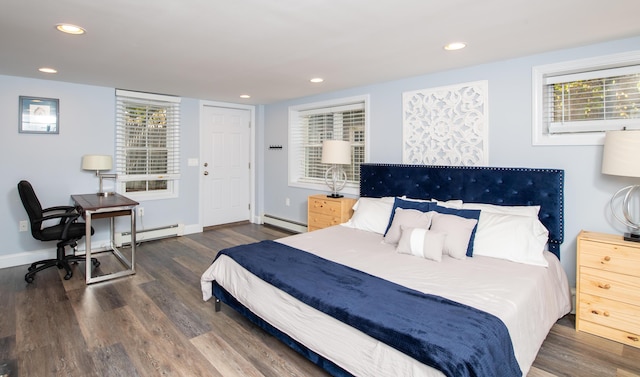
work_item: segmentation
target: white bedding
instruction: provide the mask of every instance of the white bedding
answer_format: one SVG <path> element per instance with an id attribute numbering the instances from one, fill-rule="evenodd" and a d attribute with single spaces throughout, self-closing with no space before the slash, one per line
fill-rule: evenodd
<path id="1" fill-rule="evenodd" d="M 508 328 L 513 344 L 516 358 L 524 374 L 528 372 L 540 347 L 552 325 L 572 308 L 567 277 L 558 260 L 552 253 L 544 252 L 550 267 L 541 267 L 481 256 L 461 260 L 445 257 L 439 262 L 397 253 L 394 246 L 384 243 L 380 234 L 339 226 L 335 226 L 312 232 L 300 234 L 278 240 L 280 242 L 355 268 L 422 292 L 434 294 L 483 310 L 500 318 Z M 211 299 L 211 283 L 214 279 L 240 302 L 270 324 L 356 376 L 442 376 L 441 372 L 418 362 L 398 351 L 296 300 L 287 294 L 257 278 L 226 256 L 222 256 L 204 272 L 201 279 L 204 300 Z"/>

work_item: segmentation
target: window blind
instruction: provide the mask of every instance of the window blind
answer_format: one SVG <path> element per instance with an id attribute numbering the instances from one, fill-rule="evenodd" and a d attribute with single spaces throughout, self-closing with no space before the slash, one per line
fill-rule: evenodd
<path id="1" fill-rule="evenodd" d="M 346 105 L 295 111 L 296 122 L 294 127 L 290 129 L 290 138 L 292 147 L 296 149 L 296 158 L 289 162 L 297 165 L 296 172 L 297 180 L 301 182 L 324 182 L 324 175 L 329 166 L 321 163 L 322 153 L 322 141 L 327 140 L 341 140 L 350 141 L 352 164 L 343 166 L 347 174 L 347 184 L 355 185 L 359 184 L 360 176 L 360 164 L 364 162 L 365 152 L 365 108 L 363 102 Z"/>
<path id="2" fill-rule="evenodd" d="M 613 130 L 640 128 L 640 65 L 600 70 L 546 77 L 544 82 L 545 88 L 543 96 L 543 117 L 548 126 L 549 133 L 567 133 L 590 132 Z"/>
<path id="3" fill-rule="evenodd" d="M 116 170 L 120 181 L 135 181 L 174 180 L 180 178 L 179 159 L 179 144 L 180 98 L 176 97 L 135 92 L 116 90 Z M 159 187 L 166 188 L 166 184 Z"/>

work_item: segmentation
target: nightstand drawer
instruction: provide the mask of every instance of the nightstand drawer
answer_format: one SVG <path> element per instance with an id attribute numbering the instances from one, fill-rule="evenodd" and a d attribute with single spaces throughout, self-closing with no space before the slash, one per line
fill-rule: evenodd
<path id="1" fill-rule="evenodd" d="M 580 282 L 579 286 L 582 293 L 587 293 L 592 295 L 605 297 L 609 299 L 624 302 L 630 304 L 640 304 L 640 277 L 619 274 L 613 272 L 600 270 L 582 266 L 579 278 Z"/>
<path id="2" fill-rule="evenodd" d="M 587 240 L 582 240 L 580 247 L 581 251 L 580 258 L 580 265 L 590 267 L 597 269 L 615 272 L 630 275 L 640 276 L 640 249 L 619 245 L 614 245 Z"/>
<path id="3" fill-rule="evenodd" d="M 605 298 L 582 293 L 581 296 L 580 306 L 578 312 L 582 321 L 581 326 L 583 326 L 585 321 L 593 322 L 600 325 L 617 329 L 636 334 L 640 334 L 640 321 L 637 320 L 640 316 L 640 307 L 623 303 Z"/>
<path id="4" fill-rule="evenodd" d="M 331 226 L 340 224 L 343 222 L 340 216 L 335 216 L 317 213 L 309 213 L 308 220 L 308 226 L 309 230 L 319 229 Z"/>
<path id="5" fill-rule="evenodd" d="M 340 215 L 342 208 L 342 203 L 339 201 L 331 201 L 315 197 L 309 197 L 309 211 L 313 213 L 321 213 L 327 215 Z"/>
<path id="6" fill-rule="evenodd" d="M 580 330 L 586 332 L 596 335 L 628 345 L 640 348 L 640 334 L 624 331 L 604 326 L 599 325 L 593 322 L 583 321 Z"/>

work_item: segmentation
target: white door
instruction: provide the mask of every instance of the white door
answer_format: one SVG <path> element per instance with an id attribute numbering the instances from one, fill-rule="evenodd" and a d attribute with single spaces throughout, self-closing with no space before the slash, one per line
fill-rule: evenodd
<path id="1" fill-rule="evenodd" d="M 250 111 L 210 106 L 204 106 L 203 113 L 203 157 L 200 162 L 203 176 L 203 227 L 248 220 L 250 216 L 249 204 L 250 200 Z"/>

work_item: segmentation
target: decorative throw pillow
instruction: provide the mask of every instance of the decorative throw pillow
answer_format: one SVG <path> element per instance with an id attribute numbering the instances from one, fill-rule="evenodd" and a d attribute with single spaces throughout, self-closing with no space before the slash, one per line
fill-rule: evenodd
<path id="1" fill-rule="evenodd" d="M 477 224 L 481 215 L 481 211 L 479 210 L 456 209 L 438 206 L 433 209 L 439 213 L 453 215 L 469 219 L 475 219 Z M 469 241 L 467 247 L 466 252 L 466 256 L 473 257 L 474 241 L 476 231 L 476 227 L 474 227 L 471 233 Z"/>
<path id="2" fill-rule="evenodd" d="M 422 212 L 426 212 L 430 211 L 434 206 L 435 208 L 435 203 L 427 201 L 406 200 L 398 197 L 394 198 L 394 202 L 389 221 L 384 234 L 386 235 L 390 228 L 393 222 L 396 208 L 409 209 L 413 209 L 418 210 Z"/>
<path id="3" fill-rule="evenodd" d="M 434 212 L 424 212 L 414 209 L 405 209 L 398 207 L 395 211 L 392 223 L 384 237 L 384 243 L 397 244 L 401 237 L 402 232 L 401 227 L 408 227 L 429 229 Z"/>
<path id="4" fill-rule="evenodd" d="M 432 224 L 430 230 L 441 232 L 446 234 L 444 248 L 443 252 L 456 259 L 464 259 L 467 254 L 467 250 L 471 241 L 472 232 L 474 231 L 478 221 L 477 219 L 470 219 L 454 215 L 439 213 L 435 213 L 432 219 Z"/>
<path id="5" fill-rule="evenodd" d="M 440 262 L 442 258 L 443 250 L 446 238 L 445 234 L 440 232 L 419 228 L 403 227 L 400 228 L 402 234 L 396 249 L 398 253 L 414 255 L 415 256 Z"/>
<path id="6" fill-rule="evenodd" d="M 393 198 L 372 198 L 364 197 L 359 199 L 353 207 L 355 209 L 351 219 L 343 226 L 384 234 L 386 230 L 393 205 Z"/>
<path id="7" fill-rule="evenodd" d="M 510 260 L 510 261 L 547 267 L 548 263 L 544 256 L 544 249 L 548 239 L 548 231 L 537 217 L 502 214 L 483 212 L 477 228 L 474 249 L 474 254 Z"/>

